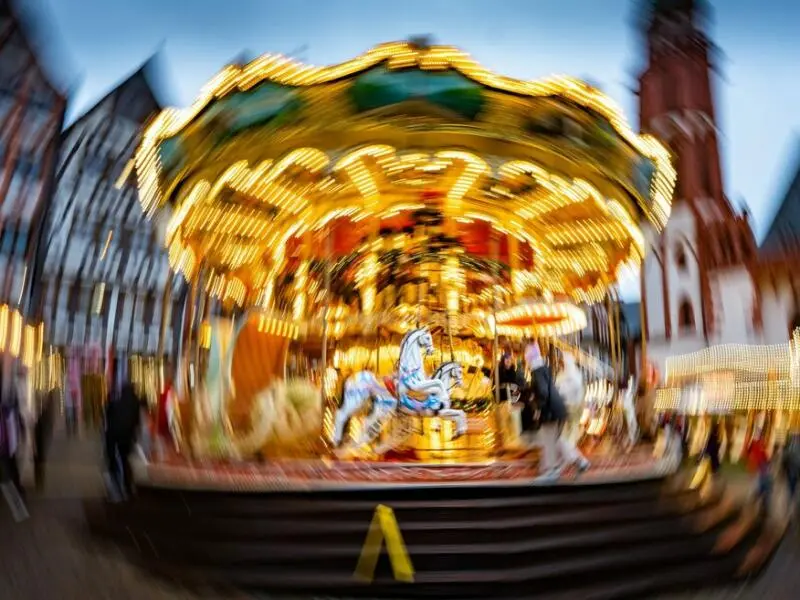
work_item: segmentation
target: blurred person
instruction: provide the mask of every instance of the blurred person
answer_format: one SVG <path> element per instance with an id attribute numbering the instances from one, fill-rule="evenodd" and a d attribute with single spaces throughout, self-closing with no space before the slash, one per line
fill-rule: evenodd
<path id="1" fill-rule="evenodd" d="M 722 437 L 721 426 L 719 422 L 715 421 L 712 425 L 702 456 L 709 459 L 712 473 L 717 474 L 720 468 L 721 464 L 720 454 L 722 445 Z"/>
<path id="2" fill-rule="evenodd" d="M 512 399 L 514 386 L 518 386 L 517 370 L 511 352 L 505 351 L 500 360 L 498 366 L 498 379 L 500 387 L 500 401 L 508 401 Z"/>
<path id="3" fill-rule="evenodd" d="M 762 502 L 762 510 L 765 512 L 769 510 L 771 500 L 772 484 L 772 479 L 770 469 L 771 465 L 763 435 L 760 433 L 751 440 L 746 452 L 748 468 L 756 476 L 755 497 Z"/>
<path id="4" fill-rule="evenodd" d="M 522 427 L 520 421 L 516 403 L 520 396 L 520 390 L 522 386 L 521 378 L 522 370 L 518 370 L 511 352 L 505 350 L 498 364 L 498 382 L 500 387 L 499 396 L 501 404 L 497 407 L 502 434 L 505 445 L 510 447 L 519 445 L 520 436 Z"/>
<path id="5" fill-rule="evenodd" d="M 130 464 L 130 458 L 134 448 L 141 424 L 142 409 L 144 404 L 132 383 L 126 382 L 121 388 L 118 394 L 112 394 L 106 406 L 105 419 L 105 445 L 107 465 L 110 481 L 112 499 L 121 498 L 131 498 L 133 491 L 132 472 Z"/>
<path id="6" fill-rule="evenodd" d="M 526 362 L 531 374 L 530 388 L 540 414 L 541 425 L 538 436 L 542 449 L 542 474 L 540 480 L 557 480 L 565 466 L 576 465 L 581 472 L 589 468 L 590 464 L 571 441 L 561 436 L 564 424 L 568 415 L 565 403 L 558 390 L 549 366 L 545 363 L 538 345 L 535 341 L 527 347 L 525 353 Z"/>
<path id="7" fill-rule="evenodd" d="M 77 431 L 77 416 L 79 401 L 79 394 L 78 389 L 70 386 L 70 388 L 65 395 L 64 404 L 64 415 L 66 427 L 66 430 L 68 437 L 73 437 Z"/>
<path id="8" fill-rule="evenodd" d="M 19 398 L 14 385 L 4 385 L 4 379 L 0 373 L 0 483 L 11 483 L 22 498 L 25 492 L 21 482 L 19 463 L 19 453 L 23 444 L 25 433 L 24 421 L 19 404 Z"/>
<path id="9" fill-rule="evenodd" d="M 47 456 L 52 437 L 56 409 L 58 402 L 58 391 L 54 388 L 45 393 L 40 395 L 38 413 L 34 426 L 34 469 L 35 483 L 38 490 L 44 489 L 45 477 L 45 468 Z"/>

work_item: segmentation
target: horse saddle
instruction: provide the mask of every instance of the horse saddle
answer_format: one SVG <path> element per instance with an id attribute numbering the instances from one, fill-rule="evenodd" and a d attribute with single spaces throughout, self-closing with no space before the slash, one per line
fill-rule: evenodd
<path id="1" fill-rule="evenodd" d="M 429 400 L 430 396 L 423 393 L 415 393 L 409 390 L 406 393 L 407 399 L 419 404 L 421 408 L 426 408 L 429 410 L 437 410 L 439 409 L 433 406 L 426 407 L 422 406 Z M 401 400 L 397 389 L 396 380 L 391 376 L 385 376 L 383 379 L 384 386 L 390 395 L 397 400 Z"/>
<path id="2" fill-rule="evenodd" d="M 391 376 L 385 376 L 383 379 L 384 386 L 389 393 L 393 398 L 398 399 L 397 389 L 394 378 Z"/>

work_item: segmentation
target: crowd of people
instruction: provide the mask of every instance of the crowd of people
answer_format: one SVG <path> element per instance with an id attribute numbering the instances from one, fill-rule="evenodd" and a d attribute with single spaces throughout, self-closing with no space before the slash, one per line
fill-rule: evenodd
<path id="1" fill-rule="evenodd" d="M 19 515 L 26 514 L 25 500 L 27 493 L 22 481 L 21 472 L 22 452 L 29 441 L 35 488 L 40 492 L 45 486 L 47 460 L 59 407 L 60 393 L 55 389 L 35 394 L 32 415 L 26 420 L 20 401 L 20 394 L 13 383 L 5 384 L 0 370 L 0 487 L 7 501 Z M 109 394 L 105 407 L 102 429 L 107 486 L 110 498 L 115 501 L 129 498 L 133 492 L 133 480 L 131 468 L 131 456 L 137 442 L 141 440 L 142 425 L 147 419 L 148 408 L 146 402 L 137 392 L 133 384 L 129 382 Z M 65 424 L 68 435 L 74 431 L 75 421 L 72 411 L 65 410 Z"/>
<path id="2" fill-rule="evenodd" d="M 552 366 L 558 360 L 545 360 L 537 343 L 531 343 L 517 359 L 507 350 L 497 364 L 500 401 L 520 407 L 521 442 L 526 446 L 541 448 L 541 481 L 557 480 L 565 468 L 573 466 L 581 473 L 590 467 L 590 463 L 569 437 L 562 434 L 569 416 L 568 407 L 556 382 Z M 20 403 L 20 395 L 13 384 L 5 385 L 0 371 L 0 481 L 5 495 L 16 494 L 24 500 L 25 494 L 20 475 L 20 454 L 30 432 L 34 478 L 37 489 L 42 489 L 45 482 L 47 458 L 59 404 L 60 393 L 56 390 L 38 394 L 35 400 L 31 431 L 27 430 Z M 131 457 L 149 416 L 147 404 L 129 381 L 110 393 L 106 402 L 102 429 L 108 491 L 112 500 L 124 500 L 133 494 Z M 784 445 L 770 452 L 765 437 L 756 431 L 744 452 L 744 459 L 754 478 L 754 493 L 764 507 L 770 506 L 776 475 L 784 482 L 792 509 L 796 506 L 798 485 L 800 481 L 800 432 L 788 435 Z M 714 421 L 701 456 L 708 460 L 713 474 L 721 469 L 725 434 L 719 421 Z M 683 456 L 688 457 L 688 432 L 685 420 L 665 415 L 661 425 L 680 441 Z M 155 438 L 170 436 L 166 411 L 170 389 L 169 385 L 157 403 Z M 67 410 L 68 431 L 74 426 L 74 416 Z"/>
<path id="3" fill-rule="evenodd" d="M 753 495 L 764 511 L 769 510 L 772 504 L 773 490 L 777 479 L 785 485 L 790 516 L 795 516 L 798 501 L 797 490 L 800 479 L 800 433 L 792 432 L 787 436 L 783 445 L 776 446 L 771 453 L 763 430 L 755 431 L 744 452 L 745 465 L 753 477 Z M 722 424 L 716 420 L 712 425 L 700 458 L 708 460 L 711 471 L 715 475 L 721 470 L 724 439 Z"/>

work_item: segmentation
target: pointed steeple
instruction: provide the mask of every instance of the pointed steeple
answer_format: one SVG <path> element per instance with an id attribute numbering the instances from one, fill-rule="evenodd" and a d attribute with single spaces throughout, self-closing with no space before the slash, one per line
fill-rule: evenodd
<path id="1" fill-rule="evenodd" d="M 711 7 L 707 0 L 643 0 L 640 5 L 640 15 L 646 31 L 651 31 L 664 22 L 674 22 L 689 23 L 700 31 L 704 30 L 707 20 L 710 15 Z"/>

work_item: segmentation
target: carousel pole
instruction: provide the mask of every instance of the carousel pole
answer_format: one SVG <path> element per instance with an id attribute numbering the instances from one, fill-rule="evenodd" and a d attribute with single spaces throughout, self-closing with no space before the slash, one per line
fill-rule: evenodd
<path id="1" fill-rule="evenodd" d="M 618 290 L 614 287 L 614 296 L 616 332 L 617 354 L 620 372 L 624 366 L 623 360 L 622 344 L 621 331 L 621 313 L 620 300 Z"/>
<path id="2" fill-rule="evenodd" d="M 616 390 L 617 385 L 618 375 L 616 356 L 615 330 L 614 317 L 614 312 L 612 304 L 611 295 L 609 290 L 606 297 L 606 306 L 608 329 L 609 360 L 614 374 L 613 388 Z"/>
<path id="3" fill-rule="evenodd" d="M 203 278 L 203 284 L 199 291 L 198 314 L 195 323 L 195 330 L 193 352 L 194 352 L 195 386 L 197 387 L 201 378 L 201 374 L 205 369 L 200 366 L 206 367 L 207 355 L 202 355 L 202 335 L 204 326 L 210 319 L 210 314 L 212 306 L 212 298 L 208 288 L 208 273 L 204 269 Z"/>
<path id="4" fill-rule="evenodd" d="M 326 227 L 325 234 L 324 257 L 324 286 L 325 292 L 322 317 L 322 324 L 321 339 L 322 343 L 321 354 L 321 390 L 323 406 L 326 402 L 325 380 L 327 371 L 328 316 L 329 312 L 331 288 L 331 273 L 330 264 L 332 251 L 331 246 L 331 230 Z"/>
<path id="5" fill-rule="evenodd" d="M 450 360 L 451 362 L 455 361 L 453 338 L 452 334 L 451 321 L 451 316 L 448 310 L 446 317 L 446 324 L 450 355 Z"/>
<path id="6" fill-rule="evenodd" d="M 622 351 L 622 312 L 621 301 L 619 297 L 619 290 L 615 288 L 614 291 L 614 297 L 616 298 L 617 318 L 617 346 L 620 364 L 621 368 L 623 364 Z M 627 348 L 626 350 L 626 357 L 627 355 Z"/>
<path id="7" fill-rule="evenodd" d="M 161 318 L 157 350 L 157 356 L 160 363 L 160 392 L 164 391 L 166 384 L 166 377 L 164 371 L 164 359 L 167 334 L 172 311 L 172 289 L 174 281 L 174 271 L 170 268 L 168 272 L 162 297 Z"/>
<path id="8" fill-rule="evenodd" d="M 185 424 L 182 440 L 190 456 L 194 456 L 193 434 L 194 430 L 194 408 L 191 396 L 193 387 L 191 383 L 191 367 L 190 363 L 193 326 L 195 318 L 200 275 L 199 271 L 191 281 L 189 291 L 185 299 L 183 314 L 182 332 L 178 356 L 178 400 L 184 404 L 185 410 L 180 411 L 181 417 L 185 416 L 182 420 Z"/>
<path id="9" fill-rule="evenodd" d="M 639 304 L 640 318 L 640 370 L 640 376 L 645 382 L 648 376 L 647 369 L 648 364 L 647 357 L 647 338 L 646 334 L 647 328 L 647 322 L 646 307 L 643 296 Z M 639 275 L 642 277 L 645 275 Z"/>
<path id="10" fill-rule="evenodd" d="M 495 430 L 500 435 L 495 438 L 495 447 L 502 448 L 505 435 L 501 425 L 504 421 L 499 413 L 501 409 L 500 396 L 499 360 L 498 356 L 499 352 L 499 344 L 497 322 L 497 294 L 496 287 L 500 277 L 499 256 L 499 242 L 496 231 L 492 228 L 490 241 L 492 258 L 494 262 L 494 275 L 492 289 L 492 317 L 493 351 L 492 362 L 494 386 L 494 404 Z"/>
<path id="11" fill-rule="evenodd" d="M 500 399 L 499 371 L 498 367 L 499 344 L 496 319 L 497 315 L 497 301 L 496 286 L 499 279 L 499 250 L 497 237 L 493 229 L 491 238 L 492 252 L 492 257 L 495 262 L 494 269 L 494 278 L 492 290 L 492 321 L 493 325 L 492 329 L 493 337 L 493 352 L 492 363 L 493 367 L 495 390 L 495 402 L 499 407 Z"/>
<path id="12" fill-rule="evenodd" d="M 381 338 L 381 334 L 382 330 L 380 325 L 376 330 L 377 336 L 376 355 L 376 359 L 375 366 L 376 374 L 380 376 L 380 358 Z"/>

